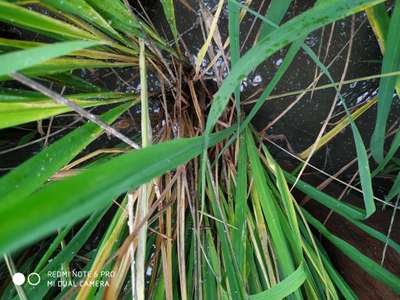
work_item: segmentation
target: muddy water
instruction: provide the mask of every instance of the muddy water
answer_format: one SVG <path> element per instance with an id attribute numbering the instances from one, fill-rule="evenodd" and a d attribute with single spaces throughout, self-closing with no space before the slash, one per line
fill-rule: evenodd
<path id="1" fill-rule="evenodd" d="M 312 144 L 329 112 L 335 96 L 335 90 L 327 89 L 311 94 L 307 94 L 283 117 L 270 128 L 268 134 L 285 136 L 294 152 L 300 152 Z M 306 42 L 319 56 L 321 61 L 328 65 L 334 60 L 329 70 L 335 81 L 339 81 L 342 75 L 346 59 L 347 51 L 346 46 L 350 39 L 352 22 L 351 17 L 336 22 L 330 44 L 329 39 L 331 28 L 331 24 L 325 28 L 314 32 L 307 37 Z M 355 16 L 355 34 L 353 38 L 353 45 L 346 80 L 380 73 L 380 65 L 381 55 L 378 45 L 364 13 Z M 186 45 L 186 54 L 193 62 L 204 40 L 199 20 L 200 11 L 205 9 L 212 13 L 215 9 L 218 1 L 214 0 L 202 1 L 202 9 L 199 5 L 199 1 L 191 0 L 175 2 L 177 12 L 176 16 L 178 28 Z M 338 137 L 326 147 L 320 150 L 313 159 L 314 163 L 330 172 L 334 172 L 355 157 L 355 151 L 351 129 L 345 129 Z M 300 51 L 289 69 L 272 94 L 277 95 L 306 88 L 315 78 L 316 65 L 308 55 Z M 242 83 L 242 101 L 248 100 L 252 94 L 266 86 L 282 63 L 286 49 L 277 53 L 248 76 Z M 360 104 L 371 99 L 376 94 L 379 81 L 373 80 L 354 83 L 343 87 L 342 93 L 349 107 Z M 259 129 L 263 128 L 273 120 L 295 100 L 296 96 L 290 96 L 267 101 L 254 120 L 253 124 Z M 240 38 L 242 43 L 242 54 L 253 45 L 261 21 L 257 20 L 248 13 L 241 24 Z M 357 123 L 366 144 L 369 145 L 369 140 L 374 126 L 376 109 L 372 108 L 359 119 Z M 313 5 L 314 1 L 298 1 L 293 1 L 285 20 L 292 18 L 309 8 Z M 151 13 L 156 21 L 156 27 L 161 27 L 168 33 L 168 26 L 162 16 L 162 9 L 156 1 Z M 228 33 L 228 12 L 225 6 L 219 22 L 219 31 L 224 42 Z M 251 8 L 263 14 L 268 6 L 269 1 L 258 1 L 252 1 Z M 343 107 L 339 104 L 335 109 L 334 115 L 338 117 L 331 119 L 332 123 L 343 117 Z M 318 85 L 330 83 L 325 75 L 319 80 Z M 211 69 L 206 75 L 211 78 L 216 78 L 215 70 Z M 221 57 L 218 64 L 222 70 L 225 65 Z M 282 151 L 274 151 L 275 146 L 270 146 L 272 151 L 281 156 Z M 283 141 L 277 143 L 287 148 L 287 143 Z M 206 58 L 203 65 L 208 65 L 210 59 Z M 218 47 L 214 46 L 214 53 L 219 53 Z M 187 3 L 191 8 L 186 7 L 183 2 Z"/>

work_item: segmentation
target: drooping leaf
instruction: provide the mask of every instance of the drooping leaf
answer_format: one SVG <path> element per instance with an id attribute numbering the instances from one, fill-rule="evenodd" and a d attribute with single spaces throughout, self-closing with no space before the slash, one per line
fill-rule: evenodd
<path id="1" fill-rule="evenodd" d="M 302 264 L 295 271 L 281 282 L 272 288 L 258 294 L 249 296 L 249 300 L 261 300 L 265 299 L 278 300 L 285 298 L 297 290 L 303 284 L 307 277 L 306 273 Z"/>

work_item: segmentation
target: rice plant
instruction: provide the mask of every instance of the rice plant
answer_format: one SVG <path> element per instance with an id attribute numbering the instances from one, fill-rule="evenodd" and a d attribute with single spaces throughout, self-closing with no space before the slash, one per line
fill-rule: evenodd
<path id="1" fill-rule="evenodd" d="M 251 8 L 251 1 L 220 0 L 205 23 L 205 40 L 193 64 L 185 54 L 185 46 L 176 21 L 176 1 L 161 0 L 168 28 L 156 28 L 146 12 L 145 3 L 132 4 L 127 1 L 81 0 L 6 1 L 0 0 L 0 21 L 23 32 L 19 38 L 0 37 L 0 130 L 13 133 L 23 125 L 30 130 L 15 147 L 0 150 L 3 160 L 15 150 L 33 142 L 38 131 L 44 146 L 0 177 L 0 249 L 2 256 L 0 293 L 2 299 L 339 299 L 358 299 L 358 295 L 336 267 L 321 241 L 323 237 L 370 276 L 388 288 L 395 295 L 400 294 L 400 280 L 397 273 L 365 254 L 362 249 L 333 232 L 303 204 L 299 192 L 344 219 L 371 239 L 383 244 L 398 257 L 400 246 L 389 234 L 377 230 L 367 223 L 383 206 L 393 210 L 393 225 L 400 192 L 399 165 L 396 155 L 400 145 L 400 134 L 388 121 L 392 105 L 399 90 L 400 60 L 400 44 L 397 37 L 400 19 L 400 1 L 368 0 L 319 0 L 308 10 L 283 22 L 293 0 L 272 0 L 264 15 Z M 303 50 L 331 83 L 289 93 L 298 95 L 320 89 L 335 89 L 335 103 L 340 103 L 344 113 L 342 119 L 328 131 L 323 128 L 314 143 L 296 156 L 300 162 L 293 169 L 286 168 L 271 154 L 270 143 L 265 143 L 265 135 L 253 129 L 252 120 L 263 105 L 274 97 L 274 88 L 283 79 L 298 52 Z M 341 91 L 341 85 L 372 78 L 334 81 L 329 69 L 304 41 L 309 34 L 343 18 L 364 12 L 375 34 L 383 55 L 381 74 L 372 77 L 380 80 L 378 97 L 354 109 L 349 108 Z M 352 187 L 361 191 L 363 203 L 358 206 L 343 201 L 304 181 L 302 176 L 314 154 L 329 143 L 347 126 L 352 132 L 357 155 L 355 162 L 359 176 Z M 242 80 L 280 49 L 287 49 L 283 62 L 259 95 L 249 111 L 243 110 Z M 203 58 L 210 57 L 210 68 L 216 66 L 209 49 L 215 44 L 229 65 L 227 73 L 217 78 L 218 90 L 213 92 L 204 79 Z M 251 15 L 261 23 L 256 42 L 249 51 L 242 51 L 240 25 L 245 15 Z M 356 120 L 373 106 L 377 106 L 377 119 L 371 142 L 362 139 Z M 138 89 L 129 91 L 109 90 L 98 82 L 107 72 L 122 82 L 122 74 L 129 74 L 129 80 L 138 84 Z M 374 196 L 375 179 L 379 174 L 395 179 L 384 200 Z M 223 42 L 218 32 L 219 20 L 224 11 L 228 16 L 228 38 Z M 62 119 L 60 134 L 51 135 L 52 123 Z M 135 124 L 136 132 L 124 131 L 126 119 Z M 152 76 L 157 77 L 158 90 L 151 91 L 149 81 Z M 161 111 L 160 118 L 153 119 L 157 111 Z"/>

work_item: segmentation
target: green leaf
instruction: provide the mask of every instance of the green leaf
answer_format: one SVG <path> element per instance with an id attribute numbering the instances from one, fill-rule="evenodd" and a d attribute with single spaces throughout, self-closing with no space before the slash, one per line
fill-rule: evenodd
<path id="1" fill-rule="evenodd" d="M 339 201 L 325 193 L 306 183 L 299 179 L 297 185 L 296 183 L 296 188 L 303 192 L 311 198 L 315 200 L 328 208 L 333 210 L 340 215 L 349 217 L 353 219 L 360 220 L 365 219 L 365 213 L 359 208 L 349 204 Z M 296 181 L 296 177 L 285 171 L 285 176 L 288 182 L 292 183 L 292 184 Z"/>
<path id="2" fill-rule="evenodd" d="M 107 62 L 99 60 L 88 59 L 70 58 L 55 58 L 57 59 L 52 59 L 39 65 L 32 66 L 20 72 L 27 76 L 34 77 L 48 75 L 57 74 L 75 70 L 78 69 L 103 68 L 108 68 L 127 67 L 136 65 L 134 62 L 130 63 L 124 62 Z M 8 76 L 0 76 L 0 81 L 4 80 L 8 80 L 11 78 Z"/>
<path id="3" fill-rule="evenodd" d="M 52 242 L 48 247 L 46 251 L 41 257 L 34 270 L 34 272 L 38 272 L 42 270 L 46 265 L 51 257 L 63 241 L 64 239 L 70 231 L 74 225 L 70 225 L 59 231 L 57 235 Z"/>
<path id="4" fill-rule="evenodd" d="M 64 40 L 67 39 L 83 39 L 92 40 L 95 38 L 89 33 L 64 22 L 55 19 L 26 8 L 21 7 L 15 4 L 9 3 L 4 1 L 0 1 L 0 21 L 22 27 L 36 32 L 41 33 Z"/>
<path id="5" fill-rule="evenodd" d="M 400 173 L 398 173 L 392 186 L 389 192 L 387 198 L 386 196 L 386 201 L 390 201 L 394 199 L 395 197 L 399 196 L 400 192 Z"/>
<path id="6" fill-rule="evenodd" d="M 68 86 L 68 87 L 77 91 L 84 92 L 101 92 L 102 88 L 95 85 L 77 76 L 73 75 L 69 73 L 59 73 L 61 74 L 56 74 L 46 75 L 43 77 L 57 83 L 61 86 Z"/>
<path id="7" fill-rule="evenodd" d="M 125 34 L 139 38 L 148 38 L 150 37 L 156 41 L 158 45 L 165 49 L 170 47 L 158 36 L 158 34 L 154 31 L 146 24 L 133 14 L 128 11 L 124 4 L 120 1 L 94 0 L 87 0 L 87 2 L 111 24 L 113 28 L 114 28 Z"/>
<path id="8" fill-rule="evenodd" d="M 13 48 L 22 49 L 31 48 L 44 45 L 43 44 L 43 43 L 32 41 L 27 41 L 23 40 L 13 39 L 1 38 L 0 36 L 0 46 L 2 46 L 6 48 Z"/>
<path id="9" fill-rule="evenodd" d="M 235 206 L 234 219 L 234 223 L 236 228 L 233 232 L 232 240 L 233 240 L 235 252 L 237 256 L 238 264 L 242 272 L 242 276 L 244 276 L 244 270 L 246 267 L 245 259 L 246 255 L 246 244 L 247 238 L 246 231 L 246 217 L 248 212 L 247 203 L 247 182 L 247 149 L 245 136 L 241 134 L 240 138 L 240 146 L 238 164 L 238 171 L 236 181 Z"/>
<path id="10" fill-rule="evenodd" d="M 63 113 L 71 111 L 69 107 L 57 103 L 52 100 L 45 97 L 37 98 L 36 95 L 31 98 L 9 99 L 2 99 L 0 94 L 0 129 L 14 126 L 25 123 L 43 119 Z M 66 97 L 82 107 L 89 107 L 105 105 L 122 102 L 126 101 L 128 97 L 121 97 L 117 98 L 92 100 L 80 99 L 80 96 L 76 97 L 73 95 Z"/>
<path id="11" fill-rule="evenodd" d="M 367 225 L 357 220 L 364 220 L 367 214 L 357 207 L 337 200 L 329 195 L 318 189 L 306 183 L 301 180 L 300 179 L 295 187 L 307 195 L 314 200 L 328 208 L 331 209 L 336 213 L 340 215 L 372 237 L 383 242 L 387 242 L 396 252 L 400 252 L 400 245 L 395 242 L 391 239 L 387 240 L 385 235 L 381 233 Z M 289 173 L 285 172 L 286 179 L 292 183 L 297 179 Z"/>
<path id="12" fill-rule="evenodd" d="M 211 174 L 212 172 L 209 168 L 209 173 L 207 177 L 208 189 L 207 189 L 212 211 L 214 216 L 220 221 L 215 224 L 218 234 L 221 245 L 221 256 L 226 265 L 226 276 L 229 283 L 229 288 L 230 289 L 226 288 L 233 297 L 234 294 L 236 299 L 245 299 L 245 288 L 241 279 L 240 273 L 237 272 L 239 267 L 236 258 L 236 256 L 231 247 L 231 241 L 229 233 L 227 230 L 226 224 L 222 224 L 224 219 L 226 222 L 226 215 L 222 208 L 222 204 L 224 200 L 221 193 L 219 198 L 217 200 L 216 190 L 211 182 Z"/>
<path id="13" fill-rule="evenodd" d="M 383 170 L 384 170 L 385 166 L 393 159 L 398 150 L 400 146 L 400 131 L 397 131 L 397 132 L 394 137 L 390 148 L 387 154 L 384 159 L 380 162 L 377 168 L 373 171 L 372 176 L 373 177 L 375 176 Z"/>
<path id="14" fill-rule="evenodd" d="M 387 4 L 383 3 L 372 7 L 366 10 L 368 20 L 372 28 L 380 46 L 382 54 L 384 54 L 386 45 L 389 28 L 390 20 L 389 14 L 388 14 L 386 5 Z M 400 77 L 397 76 L 396 84 L 395 88 L 398 95 L 400 95 Z M 377 62 L 381 63 L 381 60 Z"/>
<path id="15" fill-rule="evenodd" d="M 266 14 L 265 17 L 272 22 L 276 24 L 279 24 L 282 20 L 290 5 L 292 1 L 293 0 L 273 0 L 270 4 Z M 263 38 L 275 30 L 275 27 L 270 24 L 266 23 L 263 23 L 261 27 L 259 36 L 261 40 Z"/>
<path id="16" fill-rule="evenodd" d="M 98 50 L 86 49 L 74 51 L 68 55 L 75 56 L 84 57 L 94 59 L 108 60 L 112 60 L 126 62 L 134 62 L 136 59 L 132 56 L 127 56 L 115 53 L 110 51 L 110 48 L 103 46 L 105 47 L 99 48 L 103 51 Z M 0 46 L 6 49 L 25 49 L 37 47 L 47 45 L 45 43 L 30 41 L 12 39 L 0 38 Z M 129 55 L 134 55 L 135 53 L 133 50 L 127 53 L 131 54 Z M 115 47 L 121 47 L 116 44 L 111 45 Z M 121 49 L 126 50 L 125 47 Z"/>
<path id="17" fill-rule="evenodd" d="M 366 10 L 368 20 L 374 32 L 380 46 L 382 53 L 384 52 L 385 46 L 385 41 L 387 40 L 387 36 L 390 20 L 389 16 L 386 11 L 387 10 L 385 2 L 380 4 L 372 7 Z"/>
<path id="18" fill-rule="evenodd" d="M 26 283 L 24 287 L 27 291 L 28 299 L 43 299 L 47 292 L 52 286 L 47 282 L 56 282 L 59 277 L 50 275 L 48 273 L 53 271 L 58 270 L 61 264 L 69 264 L 83 246 L 88 240 L 102 219 L 107 210 L 103 209 L 92 214 L 67 245 L 39 272 L 39 274 L 42 280 L 40 282 L 37 286 L 32 286 Z"/>
<path id="19" fill-rule="evenodd" d="M 307 276 L 302 263 L 295 271 L 282 281 L 275 286 L 267 290 L 255 295 L 250 295 L 249 298 L 251 300 L 262 300 L 266 299 L 271 300 L 278 300 L 283 299 L 290 295 L 298 289 L 299 289 L 306 279 Z"/>
<path id="20" fill-rule="evenodd" d="M 45 186 L 41 189 L 26 198 L 0 202 L 0 217 L 3 221 L 4 226 L 0 232 L 0 253 L 9 252 L 28 244 L 68 224 L 74 223 L 96 210 L 106 206 L 112 199 L 118 197 L 121 193 L 134 189 L 169 170 L 174 168 L 200 154 L 204 147 L 202 136 L 194 138 L 181 139 L 148 147 L 119 156 L 99 165 L 92 167 L 78 175 Z M 229 129 L 211 136 L 211 145 L 216 144 L 233 132 Z"/>
<path id="21" fill-rule="evenodd" d="M 4 176 L 0 178 L 0 196 L 1 202 L 14 201 L 24 198 L 40 187 L 43 183 L 68 163 L 103 132 L 103 129 L 93 123 L 88 123 L 68 134 L 58 141 L 52 144 Z M 124 104 L 105 113 L 102 117 L 103 122 L 111 123 L 117 119 L 130 105 Z"/>
<path id="22" fill-rule="evenodd" d="M 85 20 L 90 24 L 96 25 L 100 28 L 105 32 L 118 39 L 123 41 L 124 40 L 122 36 L 114 30 L 112 26 L 89 4 L 84 0 L 70 0 L 66 1 L 62 0 L 42 0 L 42 2 L 56 9 L 66 13 L 78 16 L 84 20 Z"/>
<path id="23" fill-rule="evenodd" d="M 268 184 L 263 167 L 260 160 L 256 146 L 249 130 L 246 130 L 246 140 L 248 155 L 254 183 L 254 188 L 258 196 L 268 227 L 272 242 L 273 248 L 276 250 L 277 262 L 285 277 L 290 275 L 294 270 L 293 256 L 291 254 L 290 247 L 286 239 L 286 235 L 283 230 L 280 218 L 279 208 L 276 202 L 275 202 L 273 194 Z"/>
<path id="24" fill-rule="evenodd" d="M 326 238 L 334 245 L 339 249 L 354 262 L 366 271 L 366 272 L 379 281 L 385 284 L 391 288 L 398 294 L 400 294 L 400 279 L 395 275 L 384 268 L 371 259 L 361 253 L 361 252 L 351 245 L 333 234 L 322 224 L 310 214 L 306 210 L 302 209 L 303 213 L 309 223 L 313 226 Z"/>
<path id="25" fill-rule="evenodd" d="M 352 223 L 356 226 L 375 239 L 379 240 L 383 243 L 387 243 L 389 246 L 393 248 L 393 250 L 400 254 L 400 245 L 391 239 L 385 234 L 377 230 L 362 222 L 344 216 L 348 221 Z"/>
<path id="26" fill-rule="evenodd" d="M 88 3 L 99 13 L 104 17 L 106 21 L 114 27 L 122 32 L 133 35 L 137 37 L 142 36 L 140 32 L 141 26 L 139 20 L 136 16 L 131 14 L 121 1 L 92 0 L 87 0 Z"/>
<path id="27" fill-rule="evenodd" d="M 391 109 L 393 98 L 394 89 L 396 84 L 397 77 L 385 77 L 380 79 L 379 92 L 379 98 L 377 112 L 377 118 L 374 131 L 371 140 L 371 151 L 374 158 L 377 162 L 382 162 L 384 158 L 384 144 L 387 122 L 388 117 Z M 391 18 L 387 40 L 385 42 L 386 48 L 382 65 L 382 73 L 397 71 L 400 67 L 400 45 L 398 37 L 398 30 L 400 27 L 400 0 L 396 0 L 394 8 Z"/>
<path id="28" fill-rule="evenodd" d="M 354 292 L 340 274 L 335 268 L 329 259 L 328 255 L 326 253 L 319 242 L 317 241 L 320 250 L 319 254 L 327 271 L 328 272 L 330 277 L 342 294 L 346 300 L 358 300 L 358 298 Z"/>
<path id="29" fill-rule="evenodd" d="M 13 52 L 0 55 L 0 76 L 8 75 L 15 72 L 43 63 L 47 61 L 52 58 L 58 57 L 80 49 L 90 47 L 99 44 L 98 42 L 86 41 L 72 41 L 68 42 L 64 42 L 47 45 Z M 1 2 L 0 3 L 0 12 L 1 10 Z"/>
<path id="30" fill-rule="evenodd" d="M 276 178 L 276 185 L 279 192 L 280 200 L 283 204 L 285 215 L 288 220 L 288 225 L 290 225 L 290 230 L 286 232 L 287 237 L 292 237 L 291 247 L 294 254 L 298 262 L 302 260 L 302 247 L 301 242 L 302 238 L 299 227 L 299 223 L 297 219 L 296 211 L 293 203 L 295 200 L 290 191 L 286 180 L 283 171 L 278 164 L 269 153 L 264 145 L 262 145 L 265 154 L 268 162 Z"/>
<path id="31" fill-rule="evenodd" d="M 163 8 L 164 13 L 170 27 L 172 33 L 175 40 L 176 42 L 178 39 L 178 33 L 177 29 L 175 16 L 174 1 L 172 0 L 161 0 L 161 1 Z"/>

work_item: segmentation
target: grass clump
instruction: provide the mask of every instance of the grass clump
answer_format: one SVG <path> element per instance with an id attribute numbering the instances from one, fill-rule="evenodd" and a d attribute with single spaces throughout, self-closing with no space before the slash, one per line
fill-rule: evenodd
<path id="1" fill-rule="evenodd" d="M 400 280 L 396 275 L 333 232 L 303 206 L 294 192 L 295 188 L 326 208 L 346 219 L 368 236 L 385 244 L 398 254 L 400 247 L 395 241 L 366 224 L 365 220 L 376 213 L 379 200 L 373 193 L 373 179 L 379 174 L 398 173 L 398 164 L 394 157 L 400 145 L 398 131 L 385 132 L 385 128 L 399 69 L 400 56 L 394 37 L 399 15 L 400 3 L 396 0 L 389 16 L 383 0 L 344 0 L 318 1 L 312 8 L 280 25 L 292 1 L 271 1 L 265 16 L 234 0 L 220 1 L 208 24 L 208 32 L 192 74 L 186 70 L 188 63 L 181 50 L 184 46 L 176 24 L 174 1 L 161 1 L 173 42 L 169 42 L 156 31 L 144 9 L 131 7 L 127 1 L 47 0 L 43 1 L 0 1 L 0 21 L 40 36 L 38 40 L 0 38 L 0 128 L 10 130 L 23 124 L 37 123 L 41 131 L 45 120 L 49 119 L 44 137 L 47 143 L 53 119 L 67 113 L 87 122 L 65 134 L 0 178 L 0 250 L 4 258 L 3 272 L 7 277 L 0 289 L 1 299 L 71 299 L 340 299 L 356 299 L 357 295 L 335 267 L 319 239 L 320 234 L 370 275 L 396 293 L 400 293 Z M 273 158 L 261 135 L 251 125 L 252 119 L 274 90 L 301 49 L 314 60 L 321 74 L 325 74 L 332 83 L 317 88 L 333 88 L 344 106 L 345 116 L 329 133 L 322 130 L 316 142 L 298 156 L 303 161 L 293 173 L 286 170 Z M 327 68 L 304 42 L 308 34 L 331 23 L 365 10 L 384 54 L 379 96 L 354 111 L 348 109 L 339 88 L 346 82 L 335 83 Z M 363 193 L 364 209 L 337 199 L 302 180 L 302 174 L 312 155 L 335 137 L 349 124 L 352 130 L 357 151 L 359 186 Z M 276 52 L 288 47 L 288 51 L 282 64 L 248 113 L 242 110 L 241 81 Z M 120 73 L 127 68 L 140 85 L 139 92 L 108 91 L 90 81 L 80 70 L 99 72 L 110 69 L 121 80 Z M 215 95 L 206 85 L 200 65 L 214 42 L 225 60 L 230 52 L 229 73 L 220 81 Z M 376 164 L 371 160 L 354 120 L 378 102 L 378 118 L 371 148 Z M 241 53 L 240 23 L 245 14 L 251 14 L 262 22 L 257 41 L 248 52 Z M 132 114 L 140 103 L 140 136 L 122 132 L 115 124 L 124 115 Z M 38 284 L 13 285 L 10 275 L 17 273 L 37 273 L 41 280 Z M 226 3 L 229 20 L 229 39 L 222 43 L 218 30 L 218 22 Z M 397 176 L 384 204 L 396 210 L 400 181 Z M 104 133 L 116 140 L 112 147 L 87 148 Z M 148 89 L 149 74 L 156 74 L 160 83 L 160 90 L 152 94 Z M 158 102 L 163 120 L 152 120 L 151 101 Z M 383 152 L 383 144 L 388 133 L 395 136 L 388 152 Z M 369 163 L 377 167 L 371 173 Z"/>

